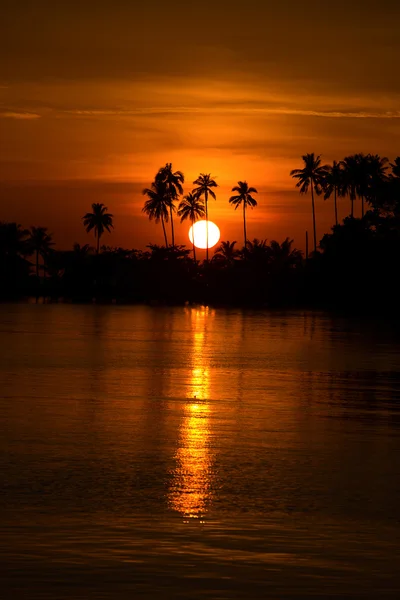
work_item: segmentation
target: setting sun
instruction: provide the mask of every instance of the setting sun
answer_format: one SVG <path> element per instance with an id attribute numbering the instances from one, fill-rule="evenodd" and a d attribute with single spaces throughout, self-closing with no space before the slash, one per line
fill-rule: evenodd
<path id="1" fill-rule="evenodd" d="M 217 244 L 220 238 L 220 231 L 217 225 L 210 221 L 203 220 L 195 222 L 189 231 L 189 238 L 191 243 L 194 243 L 195 246 L 200 249 L 207 249 L 207 227 L 208 229 L 208 248 L 211 248 Z"/>

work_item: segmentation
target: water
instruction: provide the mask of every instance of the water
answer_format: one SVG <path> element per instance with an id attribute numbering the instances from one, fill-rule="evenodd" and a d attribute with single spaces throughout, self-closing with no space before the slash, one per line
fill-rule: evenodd
<path id="1" fill-rule="evenodd" d="M 351 320 L 310 313 L 287 314 L 198 308 L 167 308 L 49 305 L 0 305 L 0 555 L 1 599 L 238 598 L 394 598 L 400 597 L 399 523 L 400 477 L 400 339 L 393 324 Z"/>

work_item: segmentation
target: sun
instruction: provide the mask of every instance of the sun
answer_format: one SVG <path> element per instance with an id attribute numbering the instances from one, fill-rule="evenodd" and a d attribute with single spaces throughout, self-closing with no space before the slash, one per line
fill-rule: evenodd
<path id="1" fill-rule="evenodd" d="M 202 220 L 196 222 L 189 230 L 189 239 L 197 248 L 202 249 L 207 249 L 207 222 L 208 224 L 208 248 L 211 248 L 217 244 L 220 238 L 220 231 L 217 225 L 210 221 Z"/>

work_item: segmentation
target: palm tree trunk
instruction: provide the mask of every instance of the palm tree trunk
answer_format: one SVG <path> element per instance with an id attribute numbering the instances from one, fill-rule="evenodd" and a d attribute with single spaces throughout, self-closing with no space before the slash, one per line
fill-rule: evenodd
<path id="1" fill-rule="evenodd" d="M 209 244 L 208 231 L 208 193 L 206 188 L 205 193 L 205 198 L 206 218 L 206 261 L 208 264 L 209 254 L 208 249 Z"/>
<path id="2" fill-rule="evenodd" d="M 194 261 L 196 265 L 196 254 L 194 240 L 194 231 L 193 227 L 195 222 L 192 218 L 192 237 L 193 251 Z"/>
<path id="3" fill-rule="evenodd" d="M 161 222 L 163 230 L 165 242 L 165 247 L 168 248 L 168 244 L 166 232 L 164 221 L 163 215 L 161 215 Z"/>
<path id="4" fill-rule="evenodd" d="M 314 252 L 316 252 L 317 243 L 316 240 L 316 225 L 315 212 L 314 193 L 314 184 L 315 183 L 311 182 L 311 188 L 312 204 L 313 224 L 314 245 Z"/>
<path id="5" fill-rule="evenodd" d="M 337 205 L 337 190 L 335 185 L 334 190 L 334 199 L 335 217 L 335 221 L 336 227 L 338 224 Z"/>
<path id="6" fill-rule="evenodd" d="M 174 242 L 174 229 L 173 218 L 172 207 L 170 204 L 170 209 L 171 227 L 172 245 L 173 250 L 175 245 Z"/>
<path id="7" fill-rule="evenodd" d="M 100 236 L 98 230 L 97 232 L 97 254 L 99 254 L 100 246 Z"/>
<path id="8" fill-rule="evenodd" d="M 246 230 L 246 204 L 244 200 L 243 203 L 243 211 L 244 229 L 244 249 L 246 250 L 247 237 Z"/>
<path id="9" fill-rule="evenodd" d="M 362 194 L 361 198 L 362 208 L 362 217 L 364 217 L 364 197 Z"/>
<path id="10" fill-rule="evenodd" d="M 354 198 L 352 193 L 350 197 L 351 201 L 351 216 L 353 219 L 354 215 Z"/>
<path id="11" fill-rule="evenodd" d="M 36 275 L 38 279 L 39 277 L 39 251 L 37 248 L 36 253 Z"/>

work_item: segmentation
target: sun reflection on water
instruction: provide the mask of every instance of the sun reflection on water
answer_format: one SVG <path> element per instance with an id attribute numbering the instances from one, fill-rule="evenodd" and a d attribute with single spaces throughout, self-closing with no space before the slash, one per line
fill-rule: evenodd
<path id="1" fill-rule="evenodd" d="M 193 340 L 188 367 L 187 401 L 183 406 L 183 413 L 177 450 L 175 456 L 177 466 L 174 470 L 169 499 L 171 507 L 187 518 L 202 518 L 208 510 L 212 494 L 211 488 L 213 456 L 210 448 L 211 432 L 211 411 L 209 403 L 210 391 L 210 373 L 207 349 L 207 323 L 214 317 L 214 312 L 206 308 L 188 310 L 188 315 L 192 322 Z"/>

